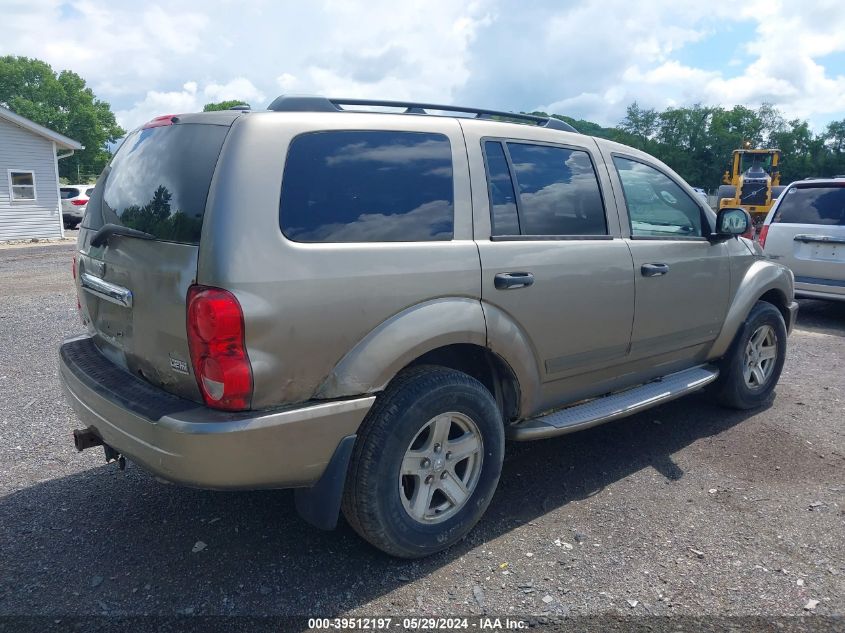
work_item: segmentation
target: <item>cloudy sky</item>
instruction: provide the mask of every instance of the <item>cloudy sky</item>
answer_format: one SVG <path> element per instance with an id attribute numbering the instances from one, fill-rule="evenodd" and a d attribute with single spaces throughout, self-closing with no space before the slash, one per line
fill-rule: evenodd
<path id="1" fill-rule="evenodd" d="M 680 0 L 534 0 L 525 3 L 514 0 L 370 0 L 358 2 L 335 0 L 171 0 L 167 2 L 0 0 L 4 26 L 0 52 L 41 58 L 57 69 L 71 68 L 85 78 L 98 96 L 111 103 L 123 127 L 131 128 L 157 115 L 197 110 L 209 101 L 240 98 L 261 109 L 282 92 L 456 103 L 505 110 L 544 110 L 609 124 L 618 123 L 630 101 L 658 108 L 696 103 L 724 105 L 774 103 L 789 116 L 806 118 L 819 130 L 830 120 L 845 118 L 845 2 L 838 0 L 708 2 Z"/>

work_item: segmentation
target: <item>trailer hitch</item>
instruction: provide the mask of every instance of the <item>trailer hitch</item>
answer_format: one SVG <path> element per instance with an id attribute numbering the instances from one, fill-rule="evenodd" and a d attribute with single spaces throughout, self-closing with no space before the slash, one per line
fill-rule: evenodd
<path id="1" fill-rule="evenodd" d="M 95 432 L 89 428 L 82 430 L 78 429 L 73 431 L 74 444 L 77 450 L 81 451 L 98 446 L 103 446 L 105 458 L 107 463 L 116 462 L 120 471 L 125 470 L 126 464 L 125 457 L 112 447 L 105 443 L 101 437 Z"/>

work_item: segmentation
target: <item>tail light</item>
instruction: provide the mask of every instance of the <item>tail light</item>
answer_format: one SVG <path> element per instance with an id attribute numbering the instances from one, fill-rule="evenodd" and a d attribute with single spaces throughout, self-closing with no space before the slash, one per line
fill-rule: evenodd
<path id="1" fill-rule="evenodd" d="M 86 204 L 87 204 L 88 200 L 86 199 L 75 199 L 71 201 L 71 204 L 75 206 L 82 206 Z"/>
<path id="2" fill-rule="evenodd" d="M 160 127 L 173 125 L 174 120 L 177 115 L 171 114 L 163 115 L 154 118 L 142 126 L 142 129 L 147 129 L 156 127 Z"/>
<path id="3" fill-rule="evenodd" d="M 233 411 L 245 410 L 250 407 L 253 389 L 252 370 L 245 346 L 243 313 L 240 304 L 232 293 L 218 288 L 192 285 L 188 293 L 187 330 L 192 364 L 199 388 L 207 405 L 214 408 Z"/>
<path id="4" fill-rule="evenodd" d="M 765 247 L 766 240 L 770 225 L 767 224 L 762 226 L 758 238 L 758 242 L 761 248 Z"/>

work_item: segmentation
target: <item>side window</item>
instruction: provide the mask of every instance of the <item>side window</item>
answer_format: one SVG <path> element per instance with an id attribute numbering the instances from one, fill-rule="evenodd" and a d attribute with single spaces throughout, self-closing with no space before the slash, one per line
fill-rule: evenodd
<path id="1" fill-rule="evenodd" d="M 485 148 L 493 236 L 519 235 L 540 236 L 594 236 L 607 234 L 605 211 L 594 167 L 588 153 L 584 151 L 551 146 L 512 142 L 486 141 Z M 514 174 L 509 168 L 506 152 L 509 153 Z M 514 189 L 514 183 L 518 188 L 518 196 Z"/>
<path id="2" fill-rule="evenodd" d="M 298 242 L 389 242 L 451 240 L 453 236 L 454 216 L 454 195 L 451 147 L 448 138 L 442 134 L 387 131 L 327 131 L 302 134 L 291 142 L 284 170 L 280 208 L 280 224 L 285 237 Z"/>
<path id="3" fill-rule="evenodd" d="M 12 202 L 19 201 L 36 201 L 35 179 L 34 172 L 27 170 L 9 170 L 10 194 L 10 199 Z"/>
<path id="4" fill-rule="evenodd" d="M 584 236 L 607 235 L 605 212 L 596 174 L 587 151 L 521 143 L 507 143 L 514 169 L 519 198 L 519 215 L 522 234 L 544 236 Z"/>
<path id="5" fill-rule="evenodd" d="M 622 184 L 629 215 L 633 237 L 702 237 L 702 212 L 700 207 L 683 189 L 667 176 L 651 166 L 633 160 L 614 156 L 614 162 Z"/>
<path id="6" fill-rule="evenodd" d="M 510 173 L 502 144 L 500 142 L 488 141 L 484 144 L 487 163 L 487 173 L 491 210 L 492 235 L 520 235 L 520 228 L 517 213 L 516 198 Z"/>

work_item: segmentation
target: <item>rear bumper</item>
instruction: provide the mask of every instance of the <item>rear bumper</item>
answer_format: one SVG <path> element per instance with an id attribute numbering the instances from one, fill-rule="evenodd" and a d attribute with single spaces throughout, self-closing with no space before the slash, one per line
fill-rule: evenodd
<path id="1" fill-rule="evenodd" d="M 313 402 L 308 405 L 261 412 L 229 413 L 210 409 L 167 393 L 124 371 L 100 355 L 90 338 L 81 337 L 67 340 L 60 349 L 60 374 L 67 397 L 82 423 L 98 435 L 105 443 L 151 472 L 170 481 L 203 488 L 228 489 L 310 487 L 320 479 L 341 441 L 356 432 L 375 398 L 370 396 L 332 402 Z"/>

